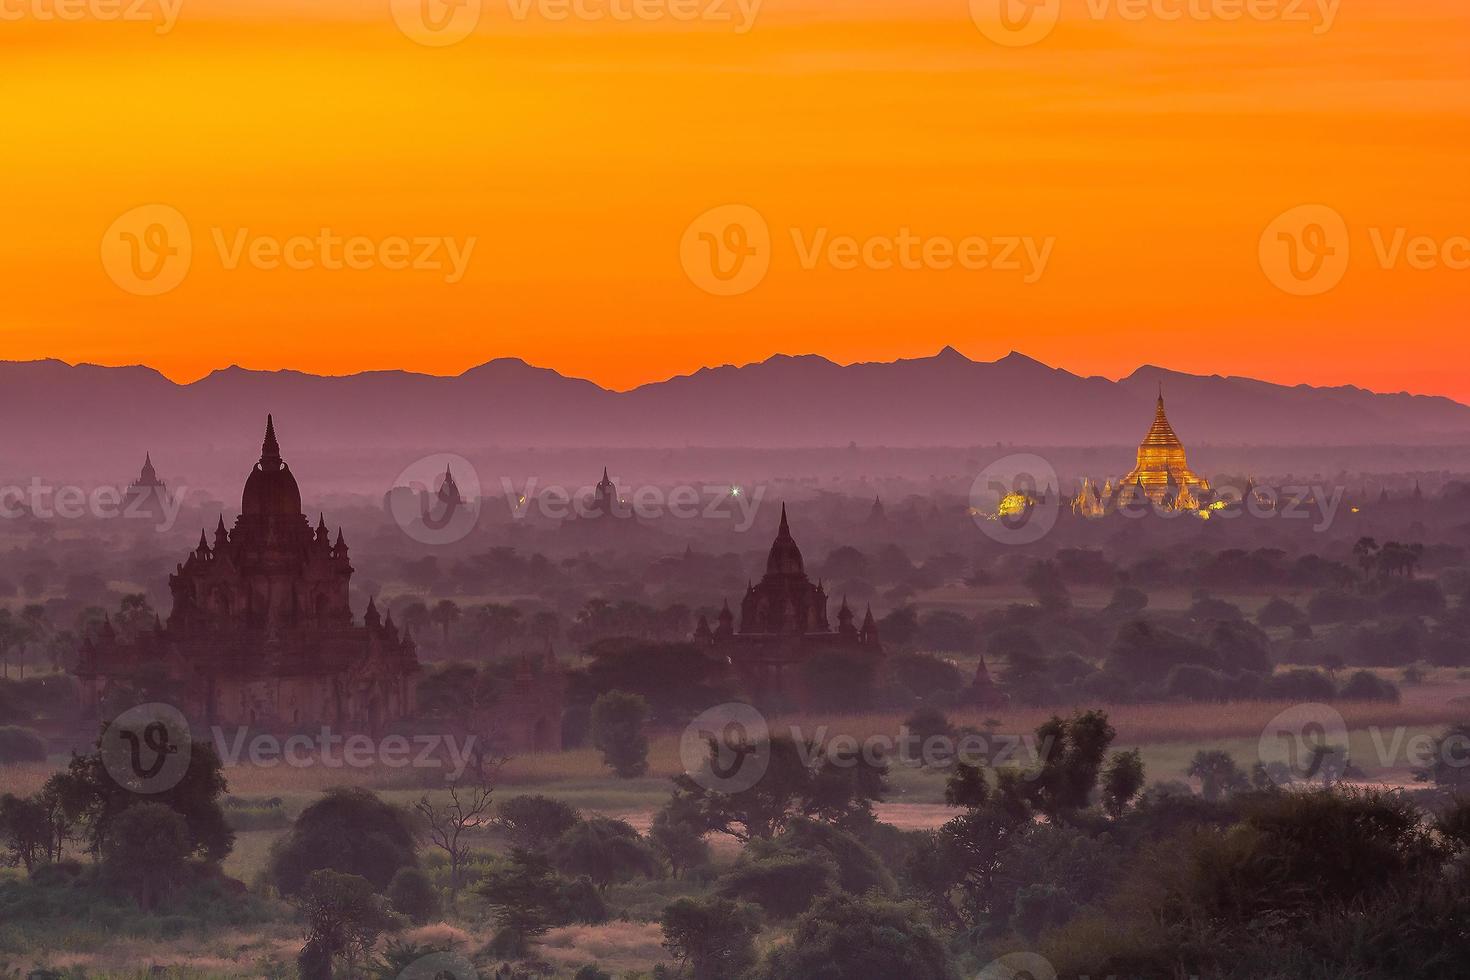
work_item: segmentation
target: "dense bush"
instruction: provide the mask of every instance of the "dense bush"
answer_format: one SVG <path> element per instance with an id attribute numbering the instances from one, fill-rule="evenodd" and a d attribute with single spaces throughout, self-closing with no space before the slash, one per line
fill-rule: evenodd
<path id="1" fill-rule="evenodd" d="M 1339 696 L 1346 700 L 1383 701 L 1398 702 L 1400 695 L 1397 686 L 1390 681 L 1381 679 L 1369 671 L 1357 671 L 1345 682 L 1339 692 Z"/>
<path id="2" fill-rule="evenodd" d="M 333 788 L 301 812 L 288 835 L 271 850 L 270 875 L 281 895 L 297 895 L 313 872 L 324 869 L 362 877 L 381 893 L 401 868 L 417 866 L 414 835 L 408 815 L 364 788 Z"/>
<path id="3" fill-rule="evenodd" d="M 44 761 L 47 755 L 46 743 L 43 737 L 32 729 L 15 726 L 0 726 L 0 764 Z"/>
<path id="4" fill-rule="evenodd" d="M 385 896 L 394 910 L 417 924 L 428 922 L 440 914 L 440 896 L 427 875 L 416 867 L 403 867 L 397 871 L 385 892 Z"/>

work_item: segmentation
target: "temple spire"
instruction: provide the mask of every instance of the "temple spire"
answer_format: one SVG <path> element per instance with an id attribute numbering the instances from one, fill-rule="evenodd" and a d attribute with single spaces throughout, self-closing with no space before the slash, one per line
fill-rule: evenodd
<path id="1" fill-rule="evenodd" d="M 278 442 L 274 429 L 272 415 L 268 414 L 266 428 L 262 448 L 262 461 L 268 460 L 279 461 L 281 457 Z"/>

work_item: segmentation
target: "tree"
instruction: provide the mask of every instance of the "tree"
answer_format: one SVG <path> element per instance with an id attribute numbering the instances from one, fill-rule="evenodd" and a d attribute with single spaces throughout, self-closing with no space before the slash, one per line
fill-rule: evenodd
<path id="1" fill-rule="evenodd" d="M 497 807 L 497 816 L 493 822 L 495 826 L 508 836 L 513 846 L 532 851 L 546 852 L 560 836 L 577 823 L 579 816 L 577 810 L 565 802 L 540 795 L 521 795 L 500 802 Z"/>
<path id="2" fill-rule="evenodd" d="M 7 853 L 7 862 L 12 865 L 21 864 L 29 875 L 38 864 L 49 857 L 49 829 L 42 806 L 36 800 L 7 793 L 0 797 L 0 841 L 4 842 Z"/>
<path id="3" fill-rule="evenodd" d="M 958 977 L 941 937 L 927 923 L 920 909 L 915 906 L 838 894 L 823 899 L 800 917 L 790 941 L 776 946 L 767 959 L 752 975 L 759 980 L 869 980 L 876 977 L 902 977 L 906 980 L 953 980 Z"/>
<path id="4" fill-rule="evenodd" d="M 953 728 L 946 717 L 938 708 L 926 705 L 918 708 L 904 721 L 903 728 L 912 741 L 911 747 L 916 753 L 916 760 L 922 763 L 947 764 L 953 753 Z"/>
<path id="5" fill-rule="evenodd" d="M 728 792 L 707 787 L 706 774 L 721 766 L 717 744 L 711 743 L 705 770 L 698 775 L 680 774 L 674 778 L 675 790 L 671 805 L 701 828 L 729 835 L 743 842 L 779 835 L 798 815 L 839 824 L 862 824 L 871 819 L 872 804 L 887 792 L 887 763 L 852 750 L 846 753 L 810 742 L 799 743 L 785 735 L 733 748 L 745 758 L 744 765 L 764 764 L 764 773 L 749 787 Z"/>
<path id="6" fill-rule="evenodd" d="M 531 942 L 547 931 L 558 918 L 556 910 L 563 894 L 563 882 L 555 872 L 546 856 L 515 848 L 507 864 L 488 871 L 476 888 L 494 914 L 498 930 L 490 946 L 499 956 L 520 956 L 525 954 Z"/>
<path id="7" fill-rule="evenodd" d="M 448 647 L 450 636 L 450 628 L 460 617 L 460 609 L 456 603 L 448 599 L 444 599 L 436 603 L 430 614 L 432 622 L 440 626 L 442 630 L 444 646 Z"/>
<path id="8" fill-rule="evenodd" d="M 610 691 L 597 698 L 593 705 L 590 722 L 592 743 L 602 754 L 604 763 L 620 778 L 631 778 L 642 775 L 647 771 L 648 740 L 642 729 L 648 717 L 648 703 L 640 696 L 617 691 Z"/>
<path id="9" fill-rule="evenodd" d="M 1249 784 L 1248 779 L 1229 753 L 1221 750 L 1200 750 L 1194 757 L 1187 771 L 1186 775 L 1200 780 L 1204 799 L 1208 802 L 1216 802 L 1226 795 L 1246 788 Z"/>
<path id="10" fill-rule="evenodd" d="M 704 838 L 704 830 L 693 820 L 673 807 L 665 807 L 656 814 L 652 822 L 648 837 L 656 853 L 668 863 L 672 876 L 677 879 L 687 870 L 708 863 L 710 856 L 710 848 Z"/>
<path id="11" fill-rule="evenodd" d="M 164 804 L 145 802 L 127 808 L 115 820 L 102 849 L 102 869 L 105 878 L 133 899 L 144 910 L 151 911 L 185 880 L 186 860 L 192 851 L 186 823 L 182 815 Z"/>
<path id="12" fill-rule="evenodd" d="M 1103 711 L 1079 712 L 1068 720 L 1055 716 L 1036 729 L 1040 766 L 1027 778 L 1026 785 L 1030 802 L 1042 813 L 1054 819 L 1088 806 L 1108 749 L 1116 734 Z"/>
<path id="13" fill-rule="evenodd" d="M 219 801 L 228 789 L 221 762 L 212 741 L 193 741 L 189 747 L 187 766 L 174 785 L 143 795 L 134 784 L 119 782 L 108 768 L 99 739 L 99 749 L 85 756 L 74 755 L 69 762 L 65 782 L 68 810 L 84 817 L 89 834 L 89 844 L 94 853 L 101 853 L 117 819 L 132 806 L 145 801 L 168 806 L 184 818 L 191 853 L 217 865 L 233 848 L 235 833 L 229 828 Z M 180 749 L 186 734 L 166 728 L 163 742 Z M 106 737 L 114 737 L 117 733 L 110 729 Z"/>
<path id="14" fill-rule="evenodd" d="M 308 876 L 294 901 L 307 922 L 307 941 L 303 956 L 311 949 L 316 957 L 332 961 L 340 958 L 346 960 L 348 976 L 354 976 L 356 959 L 370 952 L 381 933 L 393 925 L 371 882 L 359 876 L 341 873 L 328 869 L 318 869 Z"/>
<path id="15" fill-rule="evenodd" d="M 760 913 L 750 905 L 721 898 L 694 899 L 685 897 L 677 900 L 666 907 L 661 918 L 664 946 L 689 972 L 694 980 L 723 980 L 741 975 L 755 963 L 754 941 L 760 930 Z"/>
<path id="16" fill-rule="evenodd" d="M 1135 749 L 1124 752 L 1114 753 L 1102 773 L 1102 801 L 1104 810 L 1115 820 L 1121 817 L 1128 805 L 1143 787 L 1145 777 L 1143 764 L 1139 750 Z"/>
<path id="17" fill-rule="evenodd" d="M 415 811 L 422 817 L 432 844 L 445 852 L 450 866 L 449 896 L 451 909 L 455 905 L 461 884 L 461 869 L 471 854 L 466 832 L 479 828 L 486 820 L 491 807 L 495 772 L 469 767 L 463 776 L 451 782 L 447 788 L 447 799 L 435 800 L 425 793 L 414 805 Z"/>
<path id="18" fill-rule="evenodd" d="M 417 868 L 403 867 L 395 875 L 384 894 L 393 909 L 420 926 L 437 916 L 440 910 L 439 896 L 428 876 Z"/>
<path id="19" fill-rule="evenodd" d="M 653 874 L 655 863 L 651 851 L 636 830 L 624 821 L 600 817 L 594 817 L 579 822 L 565 832 L 552 847 L 550 854 L 553 865 L 564 874 L 586 876 L 601 889 L 641 874 Z"/>
<path id="20" fill-rule="evenodd" d="M 824 853 L 799 853 L 783 849 L 769 849 L 756 854 L 753 860 L 744 856 L 718 880 L 716 891 L 721 897 L 749 901 L 758 905 L 775 920 L 787 920 L 807 910 L 817 898 L 836 890 L 836 868 Z"/>
<path id="21" fill-rule="evenodd" d="M 366 788 L 332 788 L 300 813 L 288 835 L 273 848 L 269 873 L 283 896 L 294 896 L 301 892 L 316 871 L 326 870 L 365 879 L 374 890 L 382 891 L 402 867 L 417 867 L 412 826 L 406 812 L 382 800 Z"/>

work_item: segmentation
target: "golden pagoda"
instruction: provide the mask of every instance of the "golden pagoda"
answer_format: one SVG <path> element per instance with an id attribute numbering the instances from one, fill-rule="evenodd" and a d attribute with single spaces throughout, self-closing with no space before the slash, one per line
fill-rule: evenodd
<path id="1" fill-rule="evenodd" d="M 1198 509 L 1200 497 L 1210 491 L 1209 483 L 1191 471 L 1187 465 L 1185 449 L 1167 419 L 1162 392 L 1159 393 L 1154 421 L 1138 450 L 1136 467 L 1121 481 L 1120 489 L 1125 496 L 1134 497 L 1140 492 L 1156 504 L 1187 509 Z"/>

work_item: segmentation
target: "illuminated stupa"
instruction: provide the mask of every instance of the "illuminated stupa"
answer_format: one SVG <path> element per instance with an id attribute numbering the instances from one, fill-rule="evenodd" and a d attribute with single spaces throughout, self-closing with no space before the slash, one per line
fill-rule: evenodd
<path id="1" fill-rule="evenodd" d="M 1200 500 L 1211 491 L 1209 483 L 1188 468 L 1185 449 L 1167 419 L 1162 391 L 1157 399 L 1155 419 L 1138 449 L 1136 467 L 1120 482 L 1120 491 L 1131 498 L 1140 492 L 1155 503 L 1185 509 L 1196 509 Z"/>

